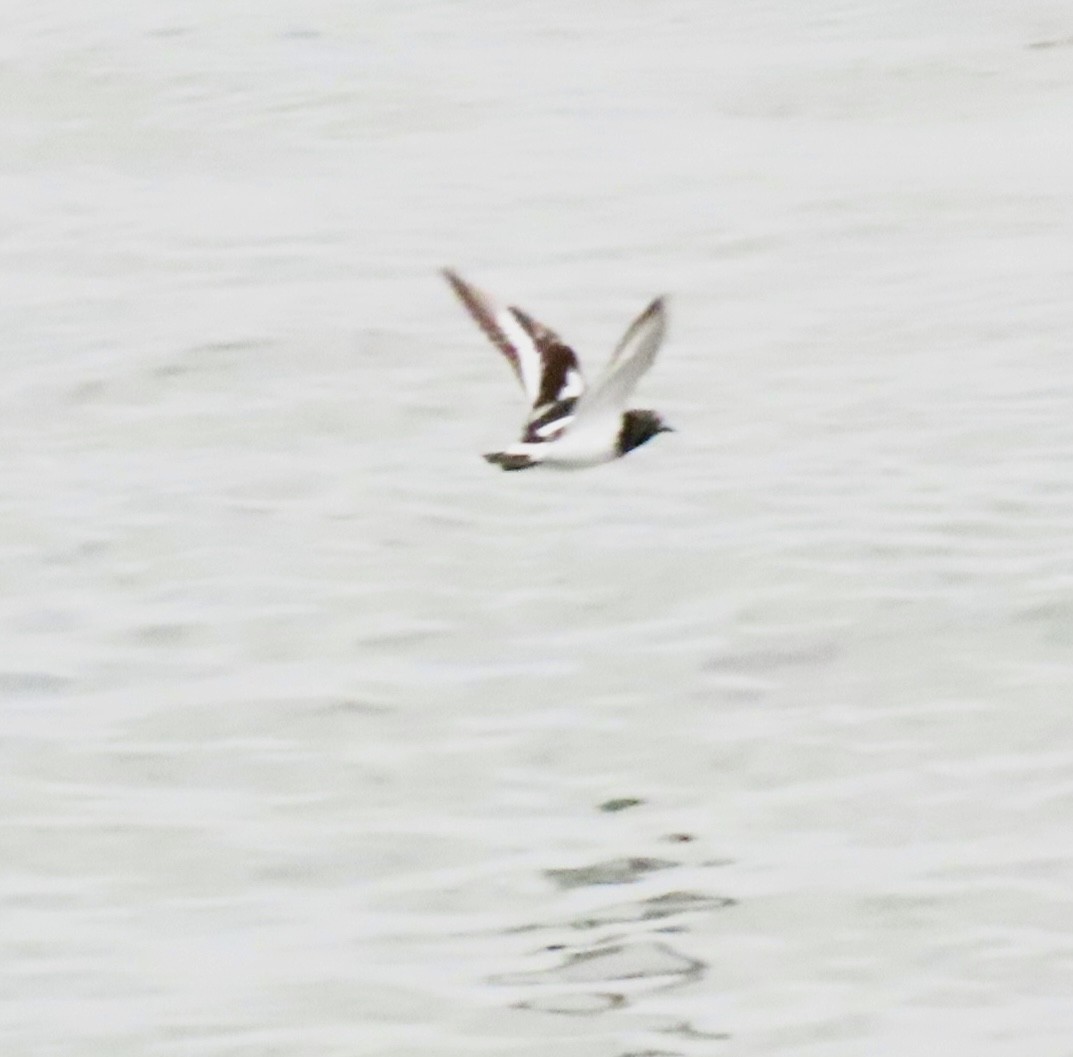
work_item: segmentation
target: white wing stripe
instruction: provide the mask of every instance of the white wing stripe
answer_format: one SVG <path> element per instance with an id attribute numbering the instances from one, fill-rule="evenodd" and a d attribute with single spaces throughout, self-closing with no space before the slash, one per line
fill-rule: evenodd
<path id="1" fill-rule="evenodd" d="M 561 400 L 580 397 L 583 393 L 585 389 L 584 379 L 578 371 L 574 370 L 570 370 L 567 375 L 565 382 L 556 399 Z"/>
<path id="2" fill-rule="evenodd" d="M 536 429 L 535 433 L 539 436 L 543 437 L 560 432 L 573 420 L 574 416 L 570 414 L 554 420 Z"/>
<path id="3" fill-rule="evenodd" d="M 495 321 L 517 354 L 523 389 L 530 403 L 536 399 L 539 393 L 542 368 L 540 353 L 532 339 L 509 309 L 497 311 Z"/>

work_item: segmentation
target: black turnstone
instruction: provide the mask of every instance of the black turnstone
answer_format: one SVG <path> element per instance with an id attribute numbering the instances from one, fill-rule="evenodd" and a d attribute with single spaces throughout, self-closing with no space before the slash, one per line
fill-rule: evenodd
<path id="1" fill-rule="evenodd" d="M 510 363 L 523 388 L 530 407 L 521 440 L 502 451 L 485 454 L 484 459 L 506 470 L 518 470 L 540 465 L 571 469 L 593 466 L 616 459 L 662 432 L 672 431 L 653 410 L 625 410 L 625 404 L 643 374 L 651 367 L 666 330 L 665 299 L 657 297 L 631 324 L 614 351 L 602 377 L 590 388 L 586 387 L 577 356 L 557 334 L 517 307 L 501 306 L 448 268 L 442 272 L 474 320 Z"/>

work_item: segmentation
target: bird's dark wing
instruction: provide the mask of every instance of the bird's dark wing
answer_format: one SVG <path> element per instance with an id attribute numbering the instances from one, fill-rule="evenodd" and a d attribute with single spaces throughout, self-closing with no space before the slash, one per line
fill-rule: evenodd
<path id="1" fill-rule="evenodd" d="M 549 414 L 560 405 L 573 405 L 585 390 L 585 384 L 576 354 L 555 332 L 522 310 L 512 306 L 501 306 L 489 296 L 447 268 L 443 274 L 464 306 L 485 334 L 506 358 L 520 381 L 530 406 L 525 432 L 547 429 L 557 416 Z M 542 433 L 536 439 L 550 439 L 549 435 Z"/>

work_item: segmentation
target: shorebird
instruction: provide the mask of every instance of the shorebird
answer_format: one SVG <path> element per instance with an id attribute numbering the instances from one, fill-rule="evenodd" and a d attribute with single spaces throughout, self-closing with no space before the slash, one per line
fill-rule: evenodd
<path id="1" fill-rule="evenodd" d="M 568 469 L 590 467 L 618 458 L 662 432 L 672 431 L 655 411 L 624 407 L 641 377 L 651 367 L 665 333 L 667 315 L 664 298 L 655 298 L 631 324 L 613 352 L 607 367 L 593 386 L 587 388 L 576 353 L 556 333 L 517 307 L 503 306 L 447 268 L 442 273 L 474 320 L 509 362 L 521 384 L 530 407 L 520 441 L 500 451 L 485 454 L 483 458 L 509 472 L 539 465 Z"/>

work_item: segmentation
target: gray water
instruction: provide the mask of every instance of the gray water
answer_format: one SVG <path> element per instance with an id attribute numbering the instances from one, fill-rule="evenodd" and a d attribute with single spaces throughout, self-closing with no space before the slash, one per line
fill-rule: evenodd
<path id="1" fill-rule="evenodd" d="M 0 1055 L 302 1057 L 705 1055 L 1067 1057 L 1073 1053 L 1073 365 L 1073 17 L 1065 2 L 465 2 L 41 3 L 6 13 L 0 57 Z M 595 371 L 632 315 L 656 292 L 671 294 L 672 335 L 637 396 L 678 428 L 611 466 L 579 474 L 493 472 L 478 453 L 514 439 L 523 410 L 511 376 L 436 274 L 447 263 L 561 330 Z"/>

